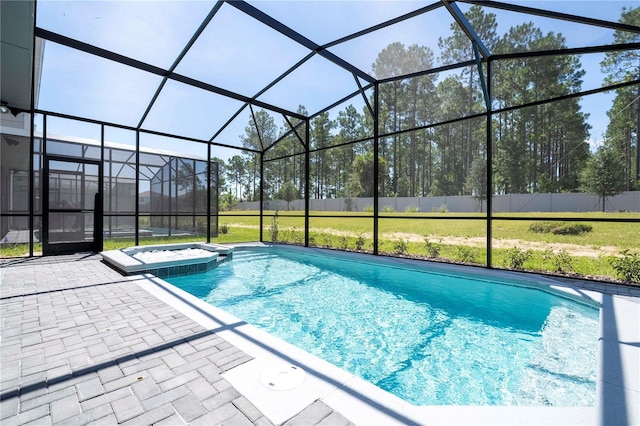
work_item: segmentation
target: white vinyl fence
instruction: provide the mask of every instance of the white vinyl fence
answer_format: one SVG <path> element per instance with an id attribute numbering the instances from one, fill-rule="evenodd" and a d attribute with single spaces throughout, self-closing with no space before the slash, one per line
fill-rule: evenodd
<path id="1" fill-rule="evenodd" d="M 540 193 L 536 194 L 509 194 L 493 196 L 493 213 L 548 212 L 585 212 L 602 211 L 601 199 L 594 195 L 582 193 Z M 388 211 L 398 212 L 413 211 L 426 212 L 446 211 L 451 212 L 475 212 L 486 211 L 486 201 L 481 202 L 470 196 L 443 196 L 439 197 L 379 197 L 379 212 Z M 353 198 L 347 201 L 343 198 L 327 199 L 310 199 L 310 211 L 342 212 L 347 211 L 371 211 L 373 204 L 373 198 Z M 606 198 L 605 211 L 610 212 L 640 212 L 640 191 L 630 191 Z M 265 210 L 281 210 L 304 211 L 304 200 L 295 200 L 289 203 L 283 200 L 270 200 L 265 202 Z M 259 210 L 259 202 L 240 202 L 236 210 Z"/>

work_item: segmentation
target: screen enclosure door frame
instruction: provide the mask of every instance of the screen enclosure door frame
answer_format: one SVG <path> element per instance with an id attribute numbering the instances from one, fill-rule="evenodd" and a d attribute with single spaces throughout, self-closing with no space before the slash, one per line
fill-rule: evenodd
<path id="1" fill-rule="evenodd" d="M 97 253 L 103 250 L 103 216 L 102 201 L 103 171 L 102 162 L 83 158 L 46 155 L 44 159 L 43 180 L 43 214 L 41 238 L 43 246 L 43 255 L 67 254 L 92 251 Z"/>

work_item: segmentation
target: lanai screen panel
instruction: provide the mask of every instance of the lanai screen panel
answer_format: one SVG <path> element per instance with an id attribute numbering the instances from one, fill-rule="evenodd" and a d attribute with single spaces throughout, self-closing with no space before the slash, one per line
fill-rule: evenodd
<path id="1" fill-rule="evenodd" d="M 137 125 L 160 81 L 160 77 L 119 63 L 51 42 L 47 42 L 44 49 L 42 78 L 36 107 L 40 109 L 85 118 L 133 126 Z"/>
<path id="2" fill-rule="evenodd" d="M 178 66 L 175 72 L 250 97 L 255 96 L 265 87 L 311 52 L 306 48 L 228 4 L 224 4 Z"/>
<path id="3" fill-rule="evenodd" d="M 330 2 L 314 0 L 310 1 L 250 1 L 249 3 L 299 33 L 319 44 L 324 45 L 389 20 L 393 19 L 427 5 L 432 2 L 396 1 L 359 1 L 355 2 L 347 1 L 332 1 Z"/>
<path id="4" fill-rule="evenodd" d="M 143 151 L 140 156 L 140 161 L 147 165 L 149 196 L 149 213 L 145 220 L 145 227 L 151 232 L 153 237 L 172 236 L 207 236 L 207 216 L 208 179 L 206 154 L 207 150 L 204 144 L 179 140 L 147 134 L 142 134 L 141 144 Z M 167 150 L 149 149 L 152 145 L 182 146 L 180 152 Z"/>
<path id="5" fill-rule="evenodd" d="M 146 2 L 132 1 L 104 2 L 84 1 L 38 1 L 37 6 L 36 25 L 41 28 L 58 33 L 125 56 L 168 69 L 216 2 L 212 0 L 196 1 L 152 1 Z"/>
<path id="6" fill-rule="evenodd" d="M 448 11 L 443 7 L 439 7 L 386 27 L 330 47 L 330 51 L 347 60 L 377 79 L 385 79 L 419 72 L 442 66 L 471 60 L 474 58 L 470 40 L 461 30 Z"/>

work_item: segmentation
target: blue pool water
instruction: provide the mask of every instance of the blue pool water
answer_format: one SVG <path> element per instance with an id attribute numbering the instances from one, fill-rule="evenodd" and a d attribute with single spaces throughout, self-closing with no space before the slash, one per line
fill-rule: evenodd
<path id="1" fill-rule="evenodd" d="M 495 283 L 476 276 L 456 276 L 381 265 L 328 254 L 321 255 L 278 247 L 235 250 L 232 260 L 204 274 L 167 278 L 169 282 L 214 305 L 307 351 L 363 378 L 416 405 L 526 405 L 595 406 L 596 354 L 598 331 L 598 309 L 536 289 Z"/>

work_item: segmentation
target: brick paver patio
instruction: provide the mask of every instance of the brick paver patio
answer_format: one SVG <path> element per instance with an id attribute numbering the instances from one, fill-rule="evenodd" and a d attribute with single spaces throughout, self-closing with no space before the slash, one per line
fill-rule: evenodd
<path id="1" fill-rule="evenodd" d="M 222 377 L 221 373 L 252 359 L 247 355 L 216 335 L 215 330 L 208 330 L 145 291 L 101 262 L 101 256 L 90 254 L 57 257 L 5 260 L 0 265 L 1 338 L 0 421 L 3 426 L 33 424 L 85 424 L 170 425 L 187 424 L 270 425 L 270 421 Z M 293 425 L 327 424 L 348 425 L 348 420 L 320 401 L 316 401 L 286 423 Z"/>

